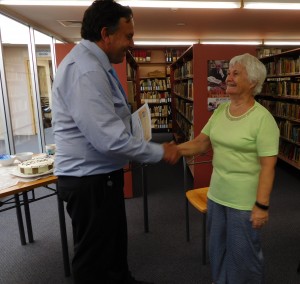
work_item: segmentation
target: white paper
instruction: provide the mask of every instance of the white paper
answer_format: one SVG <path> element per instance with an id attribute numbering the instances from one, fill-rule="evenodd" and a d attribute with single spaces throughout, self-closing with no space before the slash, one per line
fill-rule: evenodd
<path id="1" fill-rule="evenodd" d="M 132 114 L 132 130 L 133 136 L 140 140 L 150 141 L 152 139 L 151 122 L 151 116 L 149 107 L 147 103 L 145 103 L 137 110 Z"/>

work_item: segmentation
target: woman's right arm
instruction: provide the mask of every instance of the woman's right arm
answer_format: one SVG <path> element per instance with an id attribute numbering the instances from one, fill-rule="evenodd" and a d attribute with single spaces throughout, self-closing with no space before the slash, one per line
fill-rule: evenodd
<path id="1" fill-rule="evenodd" d="M 192 140 L 186 142 L 178 145 L 177 146 L 182 156 L 191 156 L 199 154 L 203 154 L 207 152 L 210 149 L 211 145 L 210 139 L 209 136 L 205 135 L 204 133 L 200 133 L 197 137 Z"/>

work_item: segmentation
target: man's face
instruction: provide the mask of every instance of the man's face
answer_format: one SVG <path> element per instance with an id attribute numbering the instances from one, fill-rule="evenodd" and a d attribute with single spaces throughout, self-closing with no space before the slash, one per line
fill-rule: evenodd
<path id="1" fill-rule="evenodd" d="M 119 25 L 119 29 L 113 34 L 109 35 L 109 40 L 110 38 L 107 54 L 111 63 L 117 64 L 121 63 L 126 55 L 126 51 L 130 48 L 133 48 L 134 44 L 133 40 L 134 30 L 134 24 L 133 19 L 129 20 L 127 20 L 124 18 L 120 18 Z"/>

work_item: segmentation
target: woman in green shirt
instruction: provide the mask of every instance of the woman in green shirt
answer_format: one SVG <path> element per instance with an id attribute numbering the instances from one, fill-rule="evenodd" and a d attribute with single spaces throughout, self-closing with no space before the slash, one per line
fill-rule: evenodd
<path id="1" fill-rule="evenodd" d="M 249 54 L 244 54 L 231 59 L 226 80 L 226 92 L 232 101 L 220 105 L 214 112 L 210 119 L 201 132 L 195 139 L 179 145 L 180 152 L 184 157 L 204 153 L 212 146 L 213 152 L 213 169 L 208 196 L 208 222 L 210 259 L 213 282 L 217 284 L 258 284 L 263 283 L 263 258 L 261 244 L 260 229 L 267 223 L 269 216 L 268 210 L 275 172 L 275 167 L 277 159 L 279 140 L 279 129 L 270 112 L 257 102 L 254 97 L 260 92 L 266 76 L 265 66 L 255 57 Z"/>

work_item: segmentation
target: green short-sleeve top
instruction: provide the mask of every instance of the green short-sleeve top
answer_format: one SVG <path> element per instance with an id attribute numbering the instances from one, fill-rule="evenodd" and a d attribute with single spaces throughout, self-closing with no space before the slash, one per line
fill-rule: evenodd
<path id="1" fill-rule="evenodd" d="M 208 122 L 202 130 L 202 132 L 210 137 L 214 153 L 213 158 L 213 169 L 208 196 L 210 199 L 222 205 L 241 210 L 251 210 L 256 199 L 257 188 L 258 184 L 260 169 L 260 164 L 259 157 L 274 156 L 278 154 L 279 142 L 279 130 L 275 120 L 268 110 L 257 102 L 255 102 L 254 106 L 241 116 L 237 117 L 230 116 L 229 107 L 230 103 L 221 104 L 214 112 Z"/>

